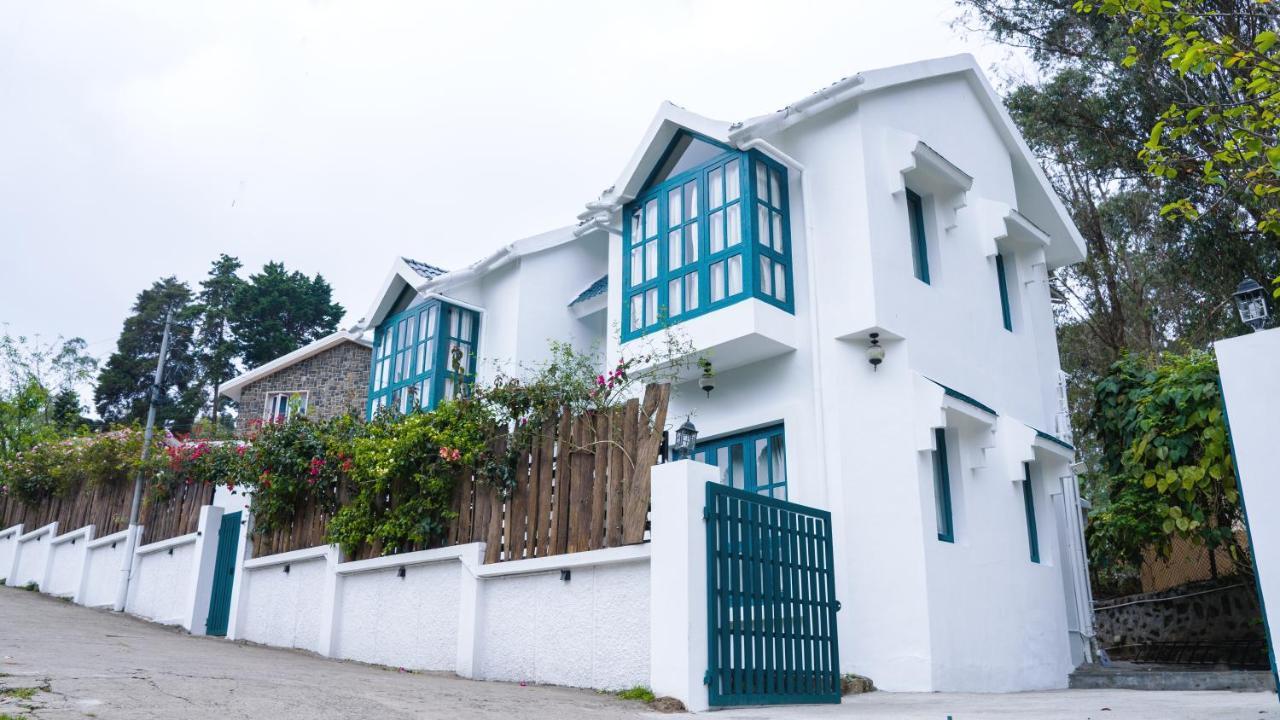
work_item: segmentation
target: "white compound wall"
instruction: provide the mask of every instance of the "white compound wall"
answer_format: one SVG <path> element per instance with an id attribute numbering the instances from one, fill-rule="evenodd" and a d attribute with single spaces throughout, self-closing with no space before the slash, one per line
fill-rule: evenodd
<path id="1" fill-rule="evenodd" d="M 47 576 L 42 591 L 62 597 L 75 597 L 80 589 L 88 543 L 92 538 L 94 526 L 88 526 L 54 538 L 48 560 Z"/>
<path id="2" fill-rule="evenodd" d="M 141 547 L 135 561 L 134 576 L 131 582 L 126 609 L 129 613 L 164 624 L 183 625 L 188 617 L 193 600 L 190 579 L 192 575 L 197 535 L 193 533 L 181 537 Z"/>
<path id="3" fill-rule="evenodd" d="M 240 630 L 233 637 L 274 646 L 299 648 L 315 652 L 321 652 L 322 600 L 325 590 L 326 559 L 321 557 L 251 568 L 246 567 L 240 577 L 243 611 L 240 615 Z"/>
<path id="4" fill-rule="evenodd" d="M 456 561 L 405 566 L 403 579 L 398 567 L 345 575 L 338 587 L 340 613 L 336 620 L 334 656 L 360 661 L 417 670 L 456 671 L 460 596 L 460 564 Z"/>
<path id="5" fill-rule="evenodd" d="M 83 572 L 83 588 L 77 602 L 90 607 L 111 607 L 116 601 L 122 577 L 122 566 L 126 550 L 127 531 L 122 531 L 96 539 L 88 543 Z"/>

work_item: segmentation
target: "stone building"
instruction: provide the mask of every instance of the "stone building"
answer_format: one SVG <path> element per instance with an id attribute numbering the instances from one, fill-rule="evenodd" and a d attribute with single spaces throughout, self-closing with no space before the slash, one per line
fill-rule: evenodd
<path id="1" fill-rule="evenodd" d="M 223 385 L 220 393 L 240 405 L 235 427 L 242 432 L 253 420 L 281 420 L 302 413 L 314 419 L 327 419 L 353 410 L 363 417 L 370 369 L 371 344 L 359 335 L 343 331 L 339 331 L 243 374 Z"/>

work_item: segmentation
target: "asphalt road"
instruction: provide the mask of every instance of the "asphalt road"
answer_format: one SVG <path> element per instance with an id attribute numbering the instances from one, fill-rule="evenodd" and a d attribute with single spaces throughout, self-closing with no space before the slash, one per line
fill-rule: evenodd
<path id="1" fill-rule="evenodd" d="M 251 718 L 323 720 L 329 718 L 381 720 L 465 718 L 523 720 L 663 718 L 642 705 L 586 690 L 464 680 L 448 674 L 409 672 L 323 658 L 303 652 L 197 637 L 115 613 L 91 610 L 22 589 L 0 587 L 0 720 L 81 718 L 186 720 Z M 1007 720 L 1280 720 L 1280 704 L 1272 693 L 1096 691 L 1061 691 L 1001 695 L 876 693 L 846 698 L 842 705 L 717 711 L 712 720 L 851 718 L 862 720 L 973 720 L 984 718 Z"/>

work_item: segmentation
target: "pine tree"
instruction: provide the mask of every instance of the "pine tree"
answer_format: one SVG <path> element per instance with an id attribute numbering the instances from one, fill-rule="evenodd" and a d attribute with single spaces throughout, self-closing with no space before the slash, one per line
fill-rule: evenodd
<path id="1" fill-rule="evenodd" d="M 310 278 L 298 271 L 288 272 L 282 263 L 270 262 L 265 265 L 261 273 L 251 275 L 248 282 L 237 292 L 232 324 L 246 367 L 252 369 L 335 331 L 344 311 L 341 305 L 331 301 L 332 289 L 320 274 Z"/>
<path id="2" fill-rule="evenodd" d="M 201 284 L 199 296 L 199 325 L 196 345 L 200 354 L 203 384 L 212 386 L 212 398 L 210 416 L 215 419 L 214 426 L 220 428 L 221 384 L 236 374 L 236 362 L 242 353 L 232 328 L 237 297 L 246 285 L 245 281 L 236 274 L 243 264 L 236 258 L 223 254 L 212 263 L 208 276 Z"/>

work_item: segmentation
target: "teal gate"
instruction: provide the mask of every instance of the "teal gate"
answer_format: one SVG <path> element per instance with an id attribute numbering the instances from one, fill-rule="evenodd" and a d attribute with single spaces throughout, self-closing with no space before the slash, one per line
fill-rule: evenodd
<path id="1" fill-rule="evenodd" d="M 710 706 L 818 703 L 839 703 L 841 697 L 836 614 L 840 607 L 835 591 L 830 513 L 714 483 L 707 483 L 704 513 L 707 543 L 708 613 L 708 670 L 706 676 Z"/>
<path id="2" fill-rule="evenodd" d="M 241 511 L 222 515 L 210 602 L 206 625 L 206 634 L 213 636 L 225 636 L 227 632 L 238 546 L 241 515 Z"/>

